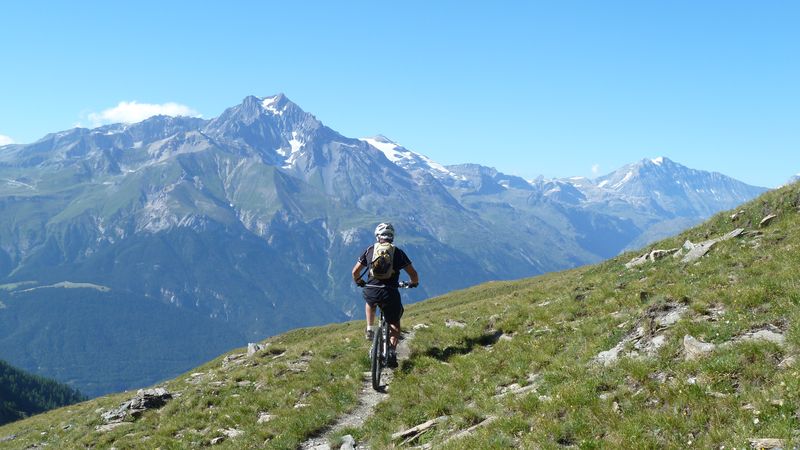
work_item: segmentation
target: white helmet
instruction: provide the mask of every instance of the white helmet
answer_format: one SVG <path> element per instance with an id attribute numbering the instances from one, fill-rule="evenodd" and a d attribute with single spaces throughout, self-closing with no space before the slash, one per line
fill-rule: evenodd
<path id="1" fill-rule="evenodd" d="M 375 236 L 377 240 L 383 239 L 387 241 L 392 242 L 394 238 L 394 228 L 391 223 L 380 223 L 375 230 Z"/>

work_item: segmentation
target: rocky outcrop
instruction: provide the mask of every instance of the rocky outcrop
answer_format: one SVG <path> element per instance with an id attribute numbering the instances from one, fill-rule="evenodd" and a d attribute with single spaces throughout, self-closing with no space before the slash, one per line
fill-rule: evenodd
<path id="1" fill-rule="evenodd" d="M 666 331 L 680 320 L 689 308 L 685 304 L 670 302 L 662 305 L 656 305 L 648 309 L 643 318 L 639 320 L 634 329 L 630 332 L 615 346 L 609 350 L 600 352 L 592 361 L 604 366 L 610 365 L 617 361 L 623 354 L 631 357 L 654 356 L 658 350 L 666 343 Z"/>
<path id="2" fill-rule="evenodd" d="M 647 262 L 654 262 L 667 256 L 674 254 L 680 250 L 679 248 L 674 248 L 665 250 L 661 249 L 655 249 L 650 252 L 633 259 L 629 262 L 625 264 L 625 267 L 628 268 L 634 267 L 643 264 Z"/>
<path id="3" fill-rule="evenodd" d="M 687 251 L 687 252 L 680 261 L 684 263 L 692 262 L 704 256 L 713 246 L 719 242 L 731 239 L 740 235 L 744 232 L 744 228 L 738 228 L 720 237 L 708 240 L 695 244 L 688 240 L 686 240 L 682 248 Z"/>
<path id="4" fill-rule="evenodd" d="M 167 401 L 173 397 L 173 394 L 163 388 L 156 388 L 152 389 L 142 389 L 138 390 L 136 396 L 130 400 L 122 404 L 119 408 L 105 412 L 100 416 L 106 424 L 118 424 L 123 422 L 130 418 L 135 418 L 139 416 L 147 410 L 160 408 L 165 405 Z"/>
<path id="5" fill-rule="evenodd" d="M 684 351 L 686 360 L 695 360 L 713 351 L 716 347 L 716 345 L 711 343 L 707 343 L 699 340 L 690 335 L 685 335 L 683 341 Z"/>

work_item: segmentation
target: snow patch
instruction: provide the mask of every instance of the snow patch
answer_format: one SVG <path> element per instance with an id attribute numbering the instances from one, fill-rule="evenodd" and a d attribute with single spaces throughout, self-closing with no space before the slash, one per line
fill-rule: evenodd
<path id="1" fill-rule="evenodd" d="M 660 165 L 663 164 L 664 160 L 664 158 L 662 157 L 658 157 L 654 159 L 650 159 L 652 160 L 650 161 L 656 165 Z"/>
<path id="2" fill-rule="evenodd" d="M 280 116 L 284 114 L 284 110 L 276 108 L 277 103 L 279 99 L 277 95 L 274 97 L 267 97 L 262 100 L 262 107 L 267 111 Z"/>
<path id="3" fill-rule="evenodd" d="M 622 180 L 621 180 L 612 186 L 613 189 L 618 189 L 620 188 L 631 179 L 633 178 L 634 174 L 632 171 L 628 171 Z"/>
<path id="4" fill-rule="evenodd" d="M 601 182 L 597 186 L 601 188 L 605 186 L 610 182 L 608 180 L 605 180 Z"/>
<path id="5" fill-rule="evenodd" d="M 361 138 L 360 140 L 365 142 L 382 152 L 390 161 L 398 165 L 408 164 L 412 164 L 416 162 L 420 162 L 429 168 L 448 176 L 458 179 L 465 179 L 465 177 L 457 175 L 446 168 L 441 164 L 433 160 L 426 156 L 418 154 L 403 148 L 395 143 L 383 138 Z"/>

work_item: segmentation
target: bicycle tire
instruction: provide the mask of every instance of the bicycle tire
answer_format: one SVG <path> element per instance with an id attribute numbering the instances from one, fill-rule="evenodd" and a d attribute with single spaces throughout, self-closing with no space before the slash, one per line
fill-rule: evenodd
<path id="1" fill-rule="evenodd" d="M 381 352 L 383 336 L 382 330 L 378 330 L 375 334 L 373 339 L 373 343 L 370 356 L 371 358 L 371 377 L 373 389 L 379 390 L 383 362 Z"/>

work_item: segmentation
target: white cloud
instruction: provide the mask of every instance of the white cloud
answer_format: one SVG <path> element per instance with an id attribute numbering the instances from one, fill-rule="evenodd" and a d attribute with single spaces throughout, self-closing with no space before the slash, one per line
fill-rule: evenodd
<path id="1" fill-rule="evenodd" d="M 2 146 L 12 144 L 14 143 L 14 140 L 10 137 L 4 135 L 0 135 L 0 146 Z"/>
<path id="2" fill-rule="evenodd" d="M 98 113 L 92 113 L 88 114 L 88 119 L 92 122 L 93 126 L 98 126 L 113 123 L 133 123 L 140 122 L 150 117 L 158 115 L 175 116 L 187 116 L 200 117 L 201 115 L 196 111 L 187 106 L 172 102 L 161 104 L 154 104 L 121 101 L 117 106 L 110 108 Z"/>
<path id="3" fill-rule="evenodd" d="M 595 164 L 591 166 L 591 171 L 593 175 L 597 175 L 599 172 L 600 168 L 599 164 Z"/>

